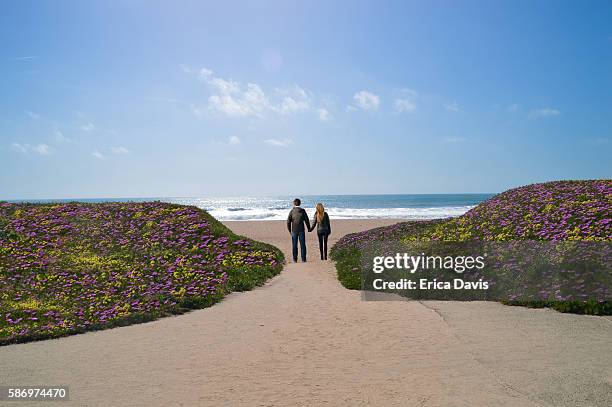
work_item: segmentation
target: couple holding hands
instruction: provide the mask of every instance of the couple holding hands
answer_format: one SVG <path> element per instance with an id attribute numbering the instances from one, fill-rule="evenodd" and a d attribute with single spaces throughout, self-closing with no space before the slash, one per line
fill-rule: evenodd
<path id="1" fill-rule="evenodd" d="M 315 218 L 313 224 L 311 225 L 306 211 L 300 207 L 301 203 L 300 199 L 296 198 L 293 202 L 294 207 L 290 211 L 287 221 L 287 226 L 292 238 L 292 251 L 294 263 L 298 261 L 298 242 L 299 240 L 301 257 L 302 262 L 306 262 L 306 252 L 305 234 L 306 228 L 310 232 L 316 228 L 318 237 L 321 260 L 327 260 L 327 247 L 328 237 L 331 233 L 331 226 L 328 214 L 325 212 L 323 204 L 319 203 L 316 206 Z"/>

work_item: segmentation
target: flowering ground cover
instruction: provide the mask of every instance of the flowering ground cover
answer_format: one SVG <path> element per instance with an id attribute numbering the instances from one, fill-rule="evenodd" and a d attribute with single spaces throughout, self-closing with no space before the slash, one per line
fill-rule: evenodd
<path id="1" fill-rule="evenodd" d="M 407 222 L 345 236 L 331 249 L 331 258 L 335 261 L 339 279 L 344 286 L 351 289 L 361 289 L 361 253 L 379 242 L 403 242 L 408 245 L 412 242 L 433 241 L 456 242 L 482 241 L 487 242 L 511 242 L 516 241 L 559 242 L 559 247 L 565 247 L 562 243 L 576 241 L 584 245 L 591 241 L 596 253 L 608 253 L 612 239 L 612 180 L 590 180 L 586 181 L 561 181 L 530 185 L 506 191 L 480 204 L 460 217 L 420 222 Z M 560 311 L 595 314 L 612 314 L 612 302 L 594 298 L 566 301 L 558 296 L 549 300 L 528 301 L 520 300 L 506 300 L 506 304 L 553 308 Z M 604 287 L 605 292 L 612 287 Z"/>
<path id="2" fill-rule="evenodd" d="M 0 202 L 0 345 L 39 339 L 58 337 L 76 333 L 145 321 L 195 308 L 210 306 L 229 292 L 247 290 L 261 284 L 281 271 L 284 260 L 282 253 L 276 247 L 237 236 L 205 212 L 197 208 L 157 202 L 138 203 L 66 204 L 17 204 Z"/>

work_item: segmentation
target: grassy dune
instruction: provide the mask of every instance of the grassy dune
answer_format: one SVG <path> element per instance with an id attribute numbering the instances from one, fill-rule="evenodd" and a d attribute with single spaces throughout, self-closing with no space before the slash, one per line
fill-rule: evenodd
<path id="1" fill-rule="evenodd" d="M 237 236 L 207 213 L 197 208 L 156 202 L 139 203 L 63 204 L 13 204 L 0 202 L 0 345 L 62 336 L 93 330 L 141 322 L 214 304 L 229 292 L 247 290 L 261 284 L 281 271 L 284 260 L 281 251 L 272 246 Z"/>
<path id="2" fill-rule="evenodd" d="M 530 185 L 506 191 L 480 204 L 460 217 L 420 222 L 407 222 L 345 236 L 331 249 L 331 258 L 335 260 L 339 280 L 347 289 L 361 289 L 361 254 L 364 249 L 378 242 L 409 242 L 432 241 L 459 242 L 477 241 L 494 242 L 533 241 L 544 242 L 595 242 L 601 246 L 612 241 L 612 180 L 590 180 L 586 181 L 561 181 Z M 593 298 L 568 301 L 552 298 L 535 301 L 507 300 L 506 304 L 553 308 L 559 311 L 594 314 L 612 314 L 612 302 Z M 610 286 L 602 289 L 609 290 Z"/>

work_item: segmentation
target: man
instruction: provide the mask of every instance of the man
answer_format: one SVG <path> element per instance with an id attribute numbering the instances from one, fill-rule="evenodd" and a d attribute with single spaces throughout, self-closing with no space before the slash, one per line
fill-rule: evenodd
<path id="1" fill-rule="evenodd" d="M 294 206 L 290 212 L 287 221 L 287 227 L 291 235 L 292 239 L 293 260 L 297 263 L 298 253 L 298 239 L 300 243 L 301 261 L 306 263 L 306 255 L 305 232 L 306 229 L 310 229 L 310 223 L 306 211 L 300 207 L 301 203 L 300 199 L 296 198 L 293 202 Z"/>

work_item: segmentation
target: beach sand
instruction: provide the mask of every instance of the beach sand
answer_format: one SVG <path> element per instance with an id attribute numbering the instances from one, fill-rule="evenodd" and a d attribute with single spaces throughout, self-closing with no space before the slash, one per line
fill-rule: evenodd
<path id="1" fill-rule="evenodd" d="M 609 318 L 573 315 L 484 302 L 463 303 L 455 302 L 362 301 L 359 292 L 344 289 L 336 279 L 333 263 L 319 261 L 315 233 L 308 234 L 309 263 L 291 263 L 290 240 L 283 221 L 226 222 L 237 233 L 281 247 L 289 261 L 283 272 L 264 286 L 246 293 L 235 293 L 210 308 L 148 323 L 69 337 L 0 348 L 0 385 L 69 385 L 71 401 L 61 405 L 114 406 L 278 406 L 357 406 L 612 406 L 612 322 Z M 393 223 L 389 220 L 334 220 L 330 245 L 344 234 Z"/>

